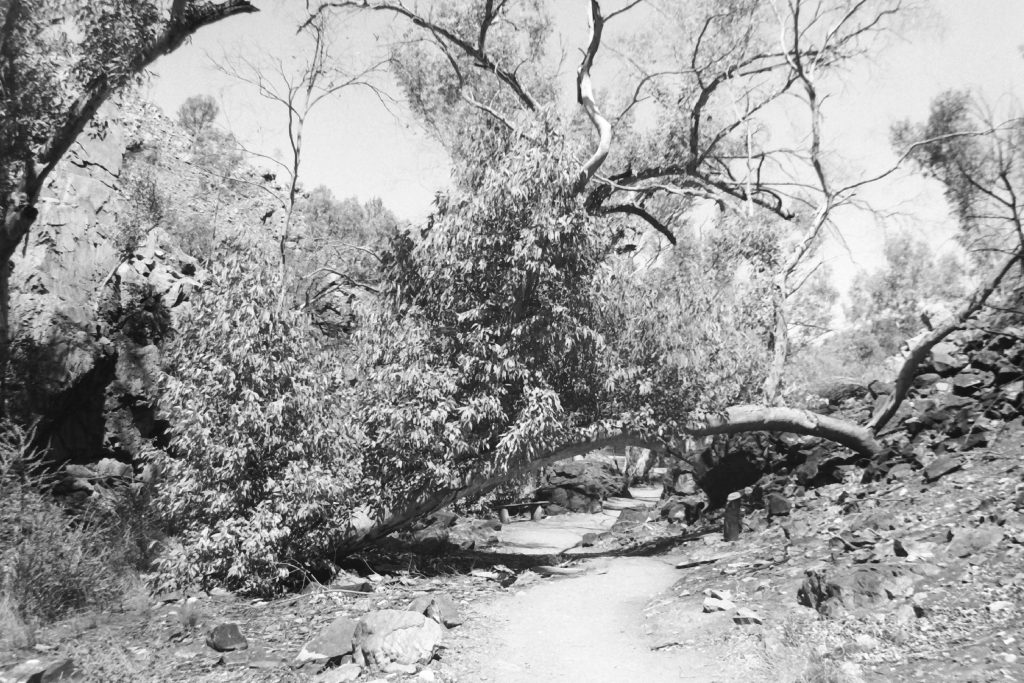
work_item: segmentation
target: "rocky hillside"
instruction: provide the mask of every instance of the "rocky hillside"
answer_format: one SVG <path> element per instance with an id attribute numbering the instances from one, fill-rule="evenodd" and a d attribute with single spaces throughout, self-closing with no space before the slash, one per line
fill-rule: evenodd
<path id="1" fill-rule="evenodd" d="M 212 238 L 252 244 L 271 243 L 277 229 L 275 192 L 282 190 L 271 175 L 240 165 L 232 182 L 214 176 L 187 134 L 151 105 L 131 99 L 105 109 L 95 130 L 83 136 L 53 176 L 42 199 L 40 216 L 17 260 L 12 283 L 12 320 L 16 335 L 14 403 L 27 415 L 39 418 L 35 444 L 47 447 L 54 462 L 84 465 L 110 457 L 130 464 L 142 450 L 159 446 L 161 427 L 152 410 L 151 370 L 159 361 L 159 343 L 174 330 L 174 318 L 204 279 Z M 88 490 L 85 481 L 70 484 Z"/>

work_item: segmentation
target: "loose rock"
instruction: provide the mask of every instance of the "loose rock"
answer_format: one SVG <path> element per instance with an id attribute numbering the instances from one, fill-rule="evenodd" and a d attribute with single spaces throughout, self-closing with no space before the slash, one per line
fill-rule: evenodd
<path id="1" fill-rule="evenodd" d="M 240 631 L 239 626 L 235 623 L 226 623 L 215 626 L 209 633 L 206 638 L 206 644 L 211 648 L 219 652 L 227 652 L 246 649 L 249 646 L 247 641 Z"/>
<path id="2" fill-rule="evenodd" d="M 357 622 L 344 616 L 340 616 L 316 636 L 305 644 L 295 660 L 298 665 L 312 661 L 325 661 L 354 652 L 353 638 L 357 627 Z"/>
<path id="3" fill-rule="evenodd" d="M 451 628 L 462 624 L 464 620 L 458 605 L 449 595 L 443 594 L 436 595 L 423 595 L 415 598 L 409 606 L 407 610 L 424 615 L 436 621 L 447 628 Z"/>
<path id="4" fill-rule="evenodd" d="M 734 623 L 741 625 L 759 625 L 763 624 L 762 618 L 755 612 L 747 608 L 738 608 L 733 618 Z"/>

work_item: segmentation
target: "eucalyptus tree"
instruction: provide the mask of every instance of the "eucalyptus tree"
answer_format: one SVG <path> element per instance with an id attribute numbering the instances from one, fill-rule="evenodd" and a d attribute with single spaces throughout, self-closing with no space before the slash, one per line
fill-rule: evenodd
<path id="1" fill-rule="evenodd" d="M 900 7 L 900 2 L 792 2 L 783 7 L 754 1 L 671 4 L 625 3 L 605 14 L 596 1 L 587 2 L 589 30 L 574 81 L 581 119 L 561 108 L 551 22 L 542 1 L 486 1 L 471 3 L 330 2 L 314 10 L 314 14 L 337 10 L 386 13 L 408 22 L 409 31 L 394 49 L 393 64 L 411 107 L 453 156 L 455 189 L 442 197 L 422 233 L 397 246 L 385 299 L 391 309 L 382 347 L 360 385 L 364 469 L 386 484 L 360 524 L 353 518 L 353 539 L 374 538 L 458 497 L 483 492 L 517 473 L 608 443 L 670 447 L 682 437 L 758 430 L 787 431 L 823 436 L 869 456 L 879 449 L 868 429 L 825 416 L 774 404 L 778 384 L 757 361 L 784 358 L 789 333 L 784 308 L 837 207 L 853 198 L 860 182 L 832 187 L 823 156 L 818 78 L 861 53 L 868 38 Z M 672 295 L 609 273 L 632 251 L 636 220 L 676 246 L 683 269 L 693 265 L 680 238 L 692 233 L 713 206 L 719 261 L 705 286 L 720 293 L 733 286 L 747 297 L 741 336 L 729 318 L 685 319 L 682 314 L 703 310 L 685 286 L 702 286 L 698 277 L 661 280 Z M 626 54 L 614 87 L 628 92 L 613 115 L 600 103 L 592 78 L 598 56 L 614 64 L 602 47 L 616 23 L 641 10 L 653 12 L 664 35 L 646 64 Z M 807 113 L 809 150 L 772 149 L 759 116 L 790 93 L 798 94 Z M 589 123 L 595 141 L 588 142 L 581 122 Z"/>

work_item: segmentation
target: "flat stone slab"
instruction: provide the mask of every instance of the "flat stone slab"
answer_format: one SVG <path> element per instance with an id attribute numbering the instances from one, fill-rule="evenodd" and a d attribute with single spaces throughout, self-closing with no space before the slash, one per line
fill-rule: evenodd
<path id="1" fill-rule="evenodd" d="M 586 533 L 602 533 L 611 528 L 617 517 L 617 512 L 600 514 L 586 514 L 582 513 L 553 516 L 537 521 L 527 521 L 504 525 L 498 533 L 499 543 L 488 548 L 488 552 L 530 555 L 547 555 L 560 554 L 579 544 Z"/>

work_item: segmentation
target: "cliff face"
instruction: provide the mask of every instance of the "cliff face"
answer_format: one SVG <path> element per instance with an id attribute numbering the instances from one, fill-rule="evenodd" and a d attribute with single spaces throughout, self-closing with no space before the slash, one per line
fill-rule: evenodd
<path id="1" fill-rule="evenodd" d="M 152 412 L 151 370 L 159 361 L 159 344 L 173 329 L 174 319 L 204 278 L 203 265 L 187 252 L 202 249 L 188 238 L 219 227 L 261 239 L 270 235 L 260 217 L 273 212 L 270 198 L 257 198 L 259 178 L 243 191 L 215 183 L 191 160 L 189 138 L 153 106 L 130 100 L 103 110 L 93 131 L 85 133 L 55 172 L 40 201 L 40 215 L 16 261 L 12 281 L 12 322 L 15 356 L 8 391 L 12 412 L 29 422 L 38 419 L 36 445 L 49 447 L 53 461 L 84 463 L 114 454 L 122 459 L 134 458 L 161 429 Z M 260 226 L 259 234 L 249 234 L 248 225 Z"/>

